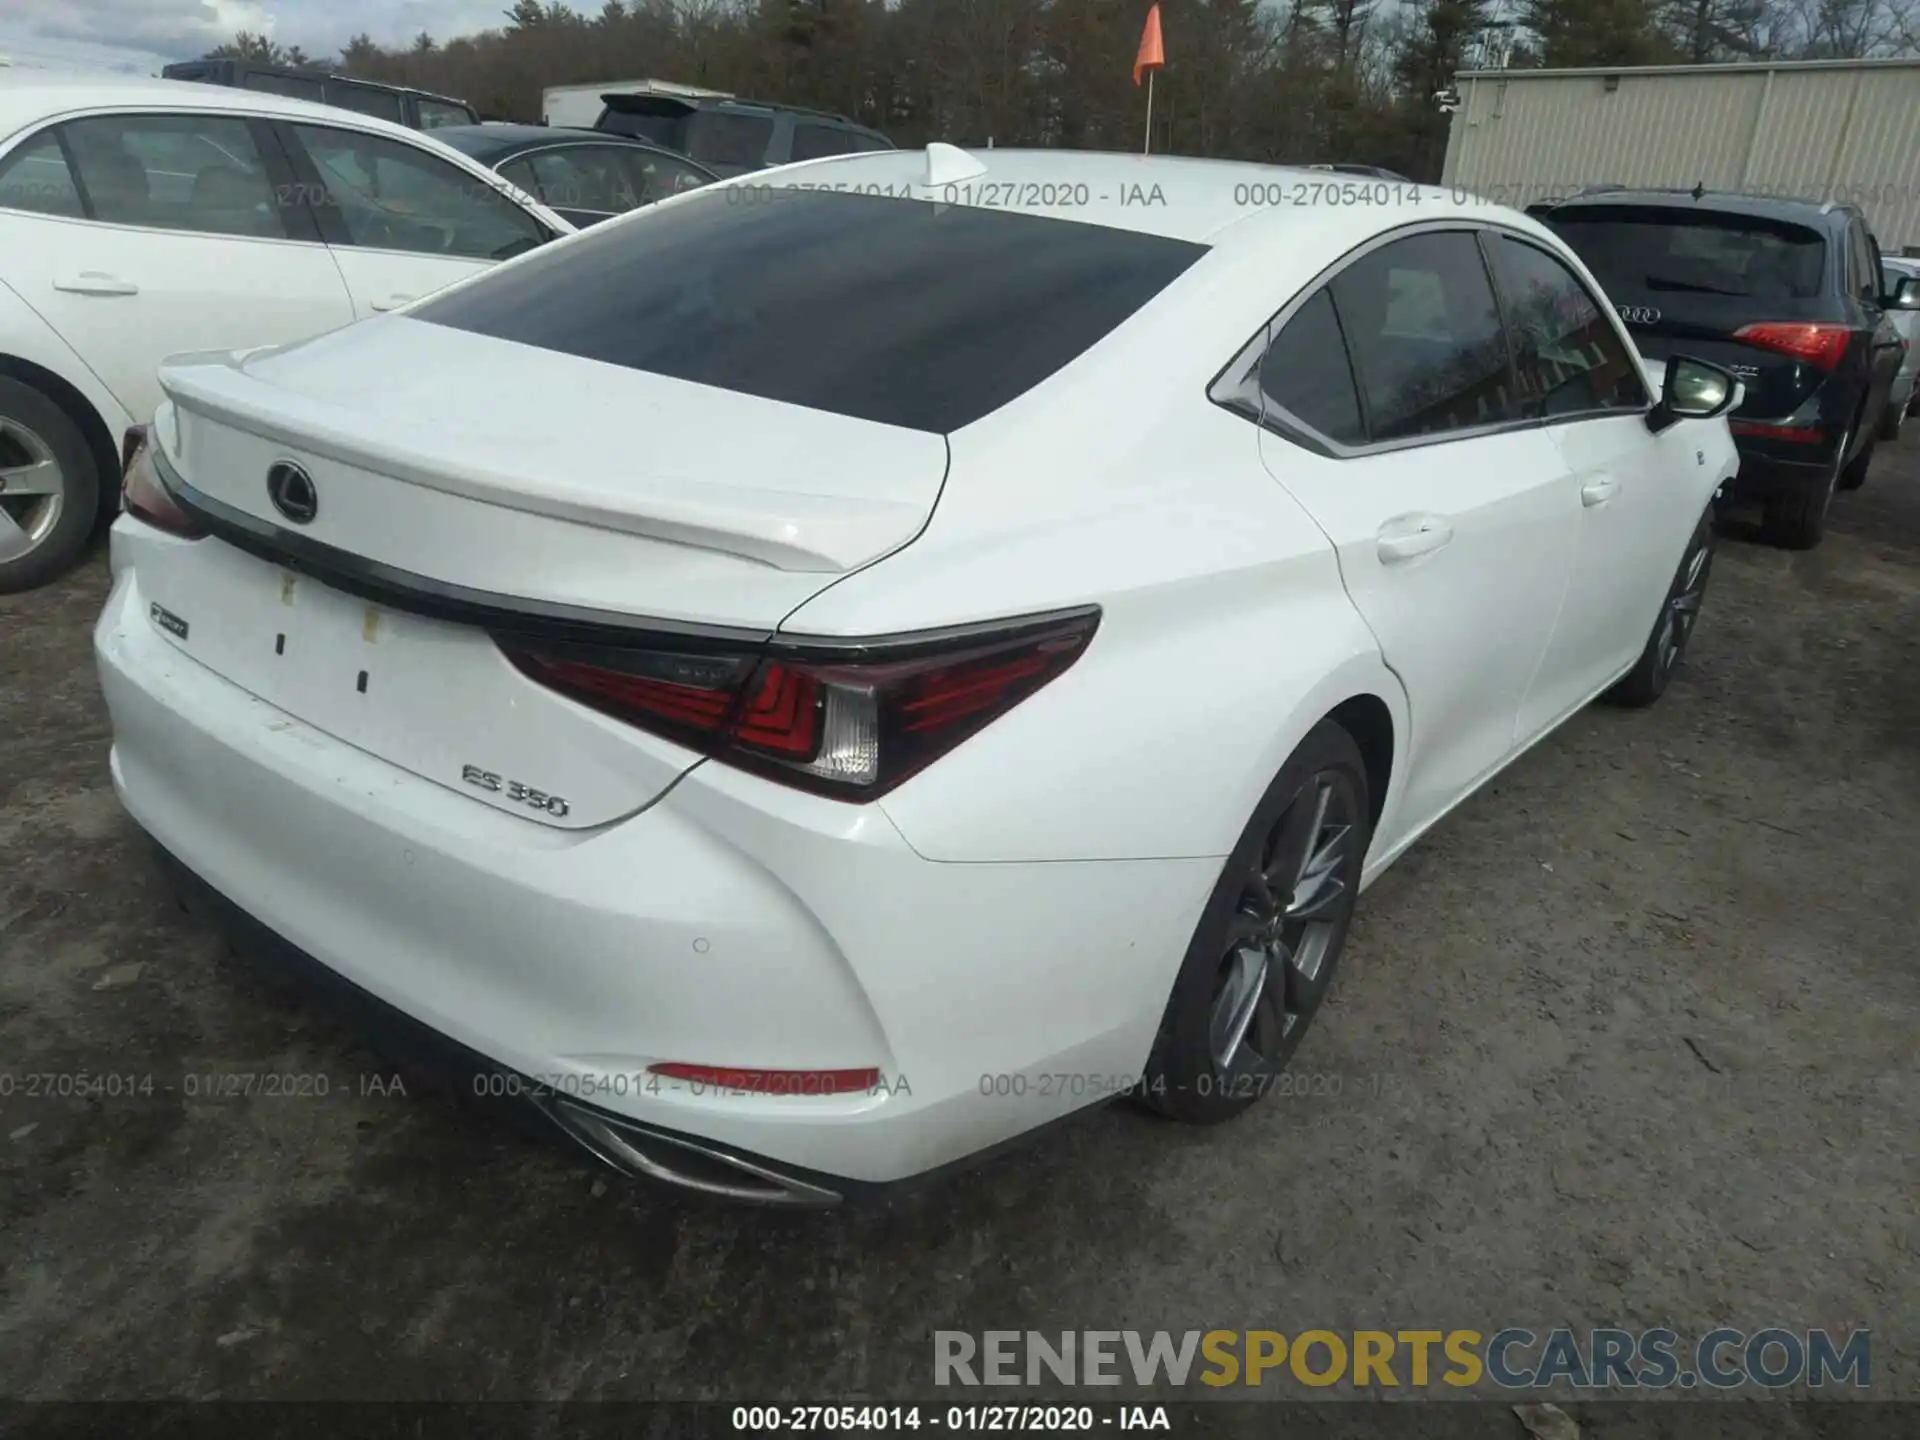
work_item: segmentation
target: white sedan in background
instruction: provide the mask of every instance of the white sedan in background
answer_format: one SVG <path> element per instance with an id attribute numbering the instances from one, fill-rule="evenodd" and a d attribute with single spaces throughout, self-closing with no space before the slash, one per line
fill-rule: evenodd
<path id="1" fill-rule="evenodd" d="M 174 81 L 4 71 L 0 76 L 0 594 L 41 584 L 72 563 L 119 489 L 123 432 L 150 419 L 160 397 L 156 368 L 169 353 L 278 344 L 313 335 L 404 303 L 573 228 L 466 157 L 405 128 L 335 108 L 255 93 Z"/>
<path id="2" fill-rule="evenodd" d="M 185 883 L 273 950 L 457 1045 L 491 1090 L 528 1094 L 595 1153 L 628 1171 L 746 1200 L 812 1205 L 933 1170 L 1123 1092 L 1191 1121 L 1226 1119 L 1274 1086 L 1329 989 L 1359 891 L 1477 787 L 1597 695 L 1646 705 L 1665 689 L 1700 608 L 1712 553 L 1711 498 L 1735 467 L 1728 372 L 1676 356 L 1657 396 L 1594 279 L 1548 230 L 1521 215 L 1405 185 L 1163 157 L 934 149 L 810 162 L 672 198 L 369 323 L 269 354 L 177 362 L 114 534 L 114 589 L 95 633 L 118 794 Z"/>

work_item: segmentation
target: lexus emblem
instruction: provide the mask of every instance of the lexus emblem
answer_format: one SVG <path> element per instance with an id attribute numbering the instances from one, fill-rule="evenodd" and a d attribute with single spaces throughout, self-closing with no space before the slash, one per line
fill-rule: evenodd
<path id="1" fill-rule="evenodd" d="M 1649 325 L 1658 323 L 1662 313 L 1658 308 L 1643 306 L 1628 306 L 1624 305 L 1615 307 L 1622 321 L 1630 325 Z"/>
<path id="2" fill-rule="evenodd" d="M 318 495 L 312 479 L 302 467 L 290 461 L 280 461 L 272 465 L 267 473 L 267 491 L 274 507 L 286 520 L 299 525 L 307 525 L 315 518 L 318 508 Z"/>

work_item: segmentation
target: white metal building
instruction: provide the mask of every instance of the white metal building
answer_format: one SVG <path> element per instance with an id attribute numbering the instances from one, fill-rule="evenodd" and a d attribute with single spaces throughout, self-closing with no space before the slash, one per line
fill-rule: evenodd
<path id="1" fill-rule="evenodd" d="M 1460 108 L 1453 114 L 1442 182 L 1516 208 L 1595 184 L 1721 189 L 1855 203 L 1866 213 L 1885 252 L 1920 247 L 1920 60 L 1863 60 L 1599 69 L 1469 71 L 1456 77 Z"/>

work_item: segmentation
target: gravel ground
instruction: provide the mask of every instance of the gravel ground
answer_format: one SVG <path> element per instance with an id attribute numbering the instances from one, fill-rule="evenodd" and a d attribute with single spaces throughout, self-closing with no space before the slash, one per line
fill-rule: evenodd
<path id="1" fill-rule="evenodd" d="M 1502 1328 L 1874 1327 L 1873 1394 L 1920 1400 L 1920 1176 L 1920 974 L 1920 435 L 1880 459 L 1867 490 L 1837 501 L 1834 533 L 1819 551 L 1796 556 L 1735 539 L 1723 546 L 1689 663 L 1653 711 L 1582 713 L 1416 847 L 1365 899 L 1336 992 L 1297 1061 L 1302 1085 L 1227 1127 L 1194 1132 L 1114 1107 L 927 1193 L 875 1207 L 800 1218 L 718 1206 L 600 1175 L 561 1145 L 504 1127 L 384 1068 L 336 1018 L 269 984 L 177 906 L 107 783 L 108 726 L 93 674 L 88 631 L 108 584 L 104 555 L 50 590 L 0 600 L 0 1071 L 16 1079 L 0 1103 L 0 1389 L 16 1398 L 925 1398 L 935 1329 Z M 210 1069 L 328 1076 L 326 1098 L 188 1099 L 184 1077 Z M 150 1095 L 26 1096 L 21 1076 L 78 1071 L 152 1080 Z"/>

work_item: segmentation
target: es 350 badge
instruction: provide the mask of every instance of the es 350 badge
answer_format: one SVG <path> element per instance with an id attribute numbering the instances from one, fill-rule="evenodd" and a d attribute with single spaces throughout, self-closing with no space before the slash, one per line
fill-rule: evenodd
<path id="1" fill-rule="evenodd" d="M 527 786 L 520 782 L 467 763 L 462 770 L 462 778 L 465 783 L 555 817 L 563 817 L 570 814 L 570 805 L 564 798 Z"/>

